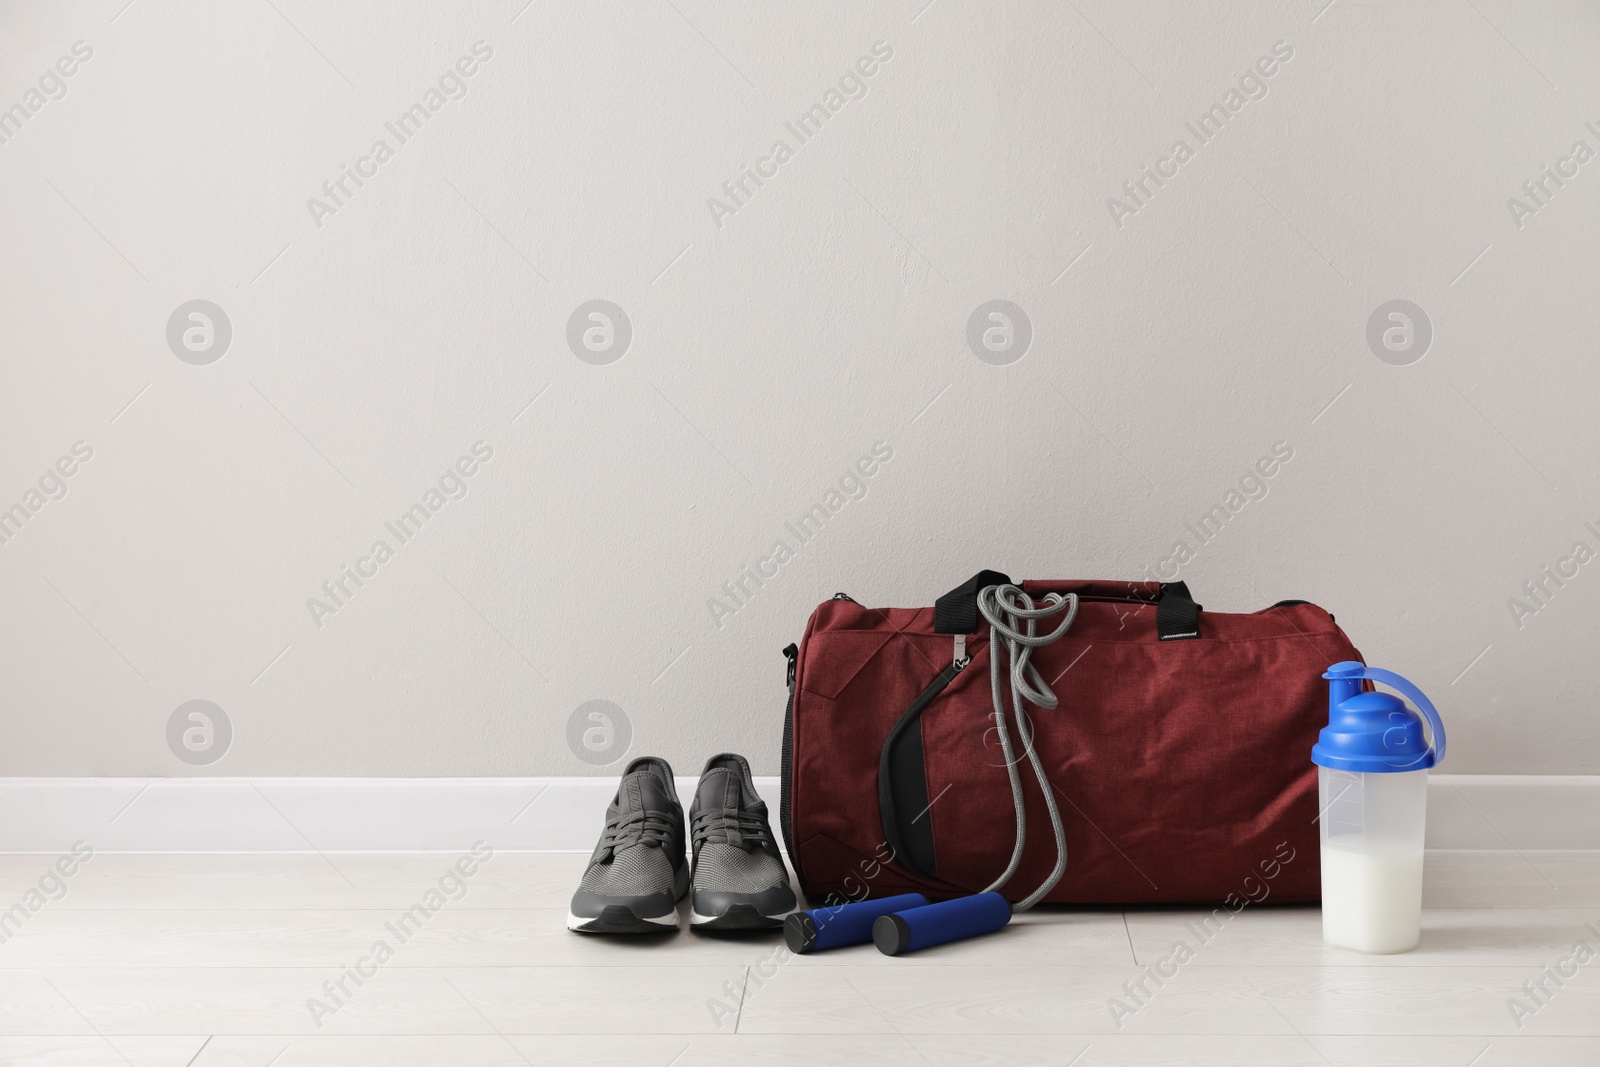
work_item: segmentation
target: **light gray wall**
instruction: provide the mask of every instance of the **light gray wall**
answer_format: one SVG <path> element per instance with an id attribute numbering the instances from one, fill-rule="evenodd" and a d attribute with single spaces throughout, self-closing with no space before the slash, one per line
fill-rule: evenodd
<path id="1" fill-rule="evenodd" d="M 1600 151 L 1600 8 L 1490 0 L 1377 4 L 849 3 L 567 2 L 429 5 L 112 1 L 0 8 L 0 105 L 32 112 L 1 148 L 0 506 L 22 505 L 27 520 L 0 549 L 0 772 L 16 775 L 470 775 L 615 773 L 622 737 L 595 764 L 578 758 L 592 700 L 611 701 L 631 724 L 626 752 L 666 754 L 685 774 L 723 748 L 777 770 L 784 646 L 818 601 L 841 589 L 870 604 L 920 605 L 982 565 L 1024 576 L 1139 577 L 1276 447 L 1293 453 L 1180 572 L 1207 608 L 1244 611 L 1294 597 L 1327 605 L 1372 662 L 1407 674 L 1434 695 L 1451 725 L 1451 772 L 1597 772 L 1597 561 L 1537 605 L 1521 590 L 1582 543 L 1597 552 L 1595 309 L 1600 161 L 1564 165 L 1576 141 Z M 581 361 L 568 342 L 569 319 L 593 298 L 624 308 L 632 340 L 608 366 Z M 1395 299 L 1419 306 L 1433 335 L 1398 355 L 1368 341 L 1369 321 Z M 786 528 L 876 448 L 883 454 L 817 536 L 800 546 Z M 385 528 L 463 458 L 473 471 L 406 544 Z M 1280 57 L 1206 144 L 1187 128 L 1276 47 Z M 405 144 L 387 127 L 463 57 L 470 71 Z M 993 299 L 1018 306 L 1008 351 L 969 347 L 969 319 Z M 222 708 L 233 735 L 181 762 L 192 700 Z M 715 598 L 781 540 L 794 552 L 735 612 Z M 320 591 L 382 539 L 392 555 L 340 605 Z M 232 339 L 221 348 L 181 337 L 196 298 L 223 310 Z M 1182 139 L 1193 155 L 1139 202 L 1120 191 Z M 382 139 L 394 154 L 336 201 L 321 190 Z M 721 190 L 782 142 L 791 156 L 736 202 Z M 839 107 L 806 143 L 785 126 L 818 101 Z M 1546 166 L 1578 170 L 1538 203 L 1520 190 Z M 58 84 L 46 73 L 80 41 L 93 53 Z M 65 496 L 27 495 L 63 456 Z"/>

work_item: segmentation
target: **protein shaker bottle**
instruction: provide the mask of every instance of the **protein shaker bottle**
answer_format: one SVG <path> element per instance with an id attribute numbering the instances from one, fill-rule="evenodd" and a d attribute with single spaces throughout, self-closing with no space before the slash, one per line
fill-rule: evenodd
<path id="1" fill-rule="evenodd" d="M 1334 665 L 1322 676 L 1330 682 L 1329 722 L 1312 751 L 1312 760 L 1319 768 L 1319 806 L 1323 933 L 1326 943 L 1367 953 L 1399 953 L 1415 948 L 1419 941 L 1427 782 L 1427 772 L 1445 755 L 1446 735 L 1436 708 L 1416 686 L 1397 674 L 1348 660 Z M 1422 716 L 1391 694 L 1361 691 L 1363 679 L 1388 684 L 1413 699 Z M 1424 734 L 1423 715 L 1432 731 L 1432 746 Z"/>

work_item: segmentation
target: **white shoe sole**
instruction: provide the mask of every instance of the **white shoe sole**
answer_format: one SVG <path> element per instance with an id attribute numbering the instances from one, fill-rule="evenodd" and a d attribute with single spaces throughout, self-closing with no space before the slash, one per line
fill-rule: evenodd
<path id="1" fill-rule="evenodd" d="M 657 917 L 641 917 L 625 906 L 614 905 L 605 907 L 599 916 L 580 917 L 570 912 L 567 918 L 567 928 L 571 931 L 583 933 L 618 934 L 670 932 L 681 928 L 680 916 L 676 909 Z"/>
<path id="2" fill-rule="evenodd" d="M 692 929 L 706 929 L 747 930 L 780 928 L 787 916 L 801 909 L 797 908 L 774 915 L 767 915 L 757 912 L 752 905 L 735 905 L 722 915 L 708 916 L 690 910 L 690 925 Z"/>

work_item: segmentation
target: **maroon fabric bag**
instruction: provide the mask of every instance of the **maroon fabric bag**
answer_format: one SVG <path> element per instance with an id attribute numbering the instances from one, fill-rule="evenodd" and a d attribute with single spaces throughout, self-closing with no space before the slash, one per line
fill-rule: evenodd
<path id="1" fill-rule="evenodd" d="M 1286 601 L 1249 615 L 1203 612 L 1181 582 L 1028 581 L 1022 587 L 1037 599 L 1050 592 L 1079 595 L 1077 619 L 1061 640 L 1034 651 L 1033 662 L 1060 700 L 1058 709 L 1026 708 L 1065 825 L 1069 854 L 1065 874 L 1046 900 L 1059 903 L 1168 903 L 1243 900 L 1312 901 L 1320 897 L 1317 778 L 1309 753 L 1327 719 L 1327 688 L 1320 676 L 1332 663 L 1362 658 L 1328 612 L 1305 601 Z M 989 625 L 976 610 L 977 589 L 1008 580 L 987 570 L 944 596 L 933 609 L 866 608 L 839 594 L 814 610 L 799 646 L 788 646 L 790 703 L 785 717 L 780 820 L 791 860 L 808 898 L 881 896 L 910 891 L 945 897 L 980 891 L 1004 870 L 1013 847 L 1016 821 L 1004 757 L 996 740 L 991 699 Z M 1055 843 L 1039 786 L 1019 749 L 1029 831 L 1022 865 L 1002 892 L 1015 902 L 1039 885 L 1055 865 Z"/>

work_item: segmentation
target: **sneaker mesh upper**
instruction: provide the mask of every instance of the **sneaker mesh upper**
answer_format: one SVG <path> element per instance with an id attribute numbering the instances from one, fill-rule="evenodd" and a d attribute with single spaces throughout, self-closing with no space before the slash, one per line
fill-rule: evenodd
<path id="1" fill-rule="evenodd" d="M 779 859 L 764 851 L 748 851 L 728 843 L 706 842 L 701 845 L 693 882 L 694 889 L 715 892 L 758 893 L 778 885 L 787 885 L 787 872 Z"/>
<path id="2" fill-rule="evenodd" d="M 581 880 L 580 887 L 584 890 L 611 896 L 639 896 L 660 893 L 672 894 L 675 882 L 671 863 L 662 848 L 649 845 L 636 845 L 618 850 L 611 863 L 597 863 L 590 866 Z"/>

